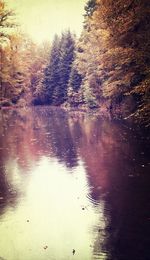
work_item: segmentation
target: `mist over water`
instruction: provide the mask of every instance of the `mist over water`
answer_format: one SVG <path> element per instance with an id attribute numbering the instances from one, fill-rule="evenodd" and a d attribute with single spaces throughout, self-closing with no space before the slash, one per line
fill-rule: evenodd
<path id="1" fill-rule="evenodd" d="M 73 259 L 82 260 L 102 259 L 107 260 L 149 260 L 150 208 L 150 195 L 149 190 L 150 176 L 149 147 L 148 143 L 149 139 L 132 127 L 115 122 L 106 121 L 95 115 L 87 115 L 78 112 L 68 113 L 60 109 L 45 107 L 38 107 L 19 110 L 6 110 L 0 111 L 0 236 L 0 259 L 13 260 L 69 260 Z"/>

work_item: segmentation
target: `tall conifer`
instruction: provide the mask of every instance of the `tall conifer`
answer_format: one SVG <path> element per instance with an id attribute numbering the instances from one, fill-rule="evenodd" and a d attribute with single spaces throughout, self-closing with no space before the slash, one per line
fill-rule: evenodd
<path id="1" fill-rule="evenodd" d="M 50 55 L 50 61 L 45 71 L 44 85 L 45 89 L 46 103 L 48 104 L 52 104 L 53 102 L 53 95 L 54 91 L 57 87 L 59 84 L 59 79 L 60 77 L 59 72 L 60 54 L 60 38 L 56 35 L 55 35 Z"/>

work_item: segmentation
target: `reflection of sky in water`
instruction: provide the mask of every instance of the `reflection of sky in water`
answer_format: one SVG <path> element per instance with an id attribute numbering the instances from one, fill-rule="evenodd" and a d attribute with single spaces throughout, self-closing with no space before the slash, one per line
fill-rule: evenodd
<path id="1" fill-rule="evenodd" d="M 17 188 L 21 190 L 22 188 L 24 196 L 20 196 L 20 200 L 16 209 L 8 209 L 2 219 L 0 227 L 0 232 L 3 239 L 1 240 L 0 247 L 1 256 L 9 260 L 25 260 L 30 259 L 34 260 L 43 259 L 86 259 L 92 259 L 94 243 L 98 233 L 98 226 L 100 225 L 103 230 L 105 227 L 105 219 L 103 215 L 103 201 L 99 204 L 94 204 L 94 201 L 90 200 L 90 189 L 85 170 L 81 161 L 79 161 L 77 167 L 69 170 L 62 164 L 58 163 L 58 159 L 51 159 L 43 156 L 35 165 L 31 167 L 29 172 L 20 177 L 19 168 L 16 162 L 14 164 L 11 181 L 17 184 Z M 101 253 L 102 259 L 105 259 L 105 253 Z M 71 254 L 73 249 L 76 250 L 75 255 Z M 48 246 L 48 248 L 44 250 L 44 246 Z"/>

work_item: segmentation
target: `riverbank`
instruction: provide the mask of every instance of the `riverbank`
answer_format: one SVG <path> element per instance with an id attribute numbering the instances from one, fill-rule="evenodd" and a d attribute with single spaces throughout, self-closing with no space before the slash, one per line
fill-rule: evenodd
<path id="1" fill-rule="evenodd" d="M 135 117 L 134 114 L 134 113 L 128 116 L 123 116 L 120 108 L 116 106 L 116 108 L 113 108 L 104 103 L 100 106 L 96 108 L 89 108 L 87 105 L 83 104 L 82 104 L 78 106 L 69 106 L 68 103 L 58 106 L 46 105 L 40 105 L 36 106 L 30 105 L 25 104 L 27 103 L 21 104 L 22 103 L 14 104 L 10 102 L 6 101 L 0 103 L 0 110 L 9 110 L 22 109 L 26 109 L 32 107 L 46 107 L 46 106 L 50 107 L 55 110 L 57 110 L 61 109 L 76 117 L 78 114 L 78 118 L 79 117 L 86 114 L 94 116 L 98 116 L 102 118 L 102 119 L 106 119 L 112 121 L 112 120 L 117 121 L 119 121 L 126 124 L 126 123 L 130 125 L 131 126 L 132 124 L 137 126 L 138 128 L 142 128 L 149 129 L 150 126 L 143 123 L 140 119 Z"/>

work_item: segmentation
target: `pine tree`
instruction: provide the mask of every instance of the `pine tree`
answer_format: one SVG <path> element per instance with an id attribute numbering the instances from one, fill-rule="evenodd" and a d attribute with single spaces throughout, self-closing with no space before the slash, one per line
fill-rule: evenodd
<path id="1" fill-rule="evenodd" d="M 54 90 L 58 87 L 60 80 L 59 66 L 60 62 L 60 38 L 56 35 L 55 35 L 51 50 L 50 57 L 50 61 L 46 69 L 45 70 L 45 77 L 43 82 L 45 91 L 45 95 L 46 103 L 48 104 L 52 104 L 53 102 L 53 98 Z"/>
<path id="2" fill-rule="evenodd" d="M 86 12 L 84 16 L 86 17 L 87 15 L 89 17 L 90 15 L 91 17 L 96 8 L 96 0 L 88 0 L 88 2 L 86 4 L 84 10 L 85 8 L 85 12 Z"/>
<path id="3" fill-rule="evenodd" d="M 77 69 L 75 65 L 76 64 L 73 64 L 70 75 L 70 78 L 68 84 L 67 96 L 67 100 L 68 104 L 72 106 L 76 106 L 82 103 L 83 101 L 83 99 L 82 95 L 80 91 L 81 84 L 82 82 L 82 78 L 81 74 L 79 74 Z"/>
<path id="4" fill-rule="evenodd" d="M 82 82 L 82 78 L 81 73 L 80 75 L 75 67 L 72 67 L 71 74 L 70 72 L 70 77 L 68 85 L 68 88 L 70 88 L 75 92 L 77 92 L 78 91 L 80 87 Z"/>
<path id="5" fill-rule="evenodd" d="M 74 36 L 69 32 L 71 31 L 68 31 L 64 33 L 63 32 L 60 44 L 61 45 L 60 52 L 59 72 L 59 83 L 56 87 L 54 93 L 53 99 L 55 104 L 57 105 L 61 104 L 65 102 L 67 98 L 67 91 L 68 83 L 70 75 L 72 64 L 74 57 L 75 43 Z"/>
<path id="6" fill-rule="evenodd" d="M 55 36 L 52 46 L 50 56 L 50 61 L 45 71 L 45 78 L 43 82 L 44 83 L 46 99 L 47 104 L 59 105 L 65 102 L 67 98 L 67 91 L 68 83 L 70 75 L 72 63 L 74 59 L 74 55 L 75 43 L 74 36 L 69 32 L 71 31 L 66 31 L 68 32 L 63 33 L 61 37 Z"/>

